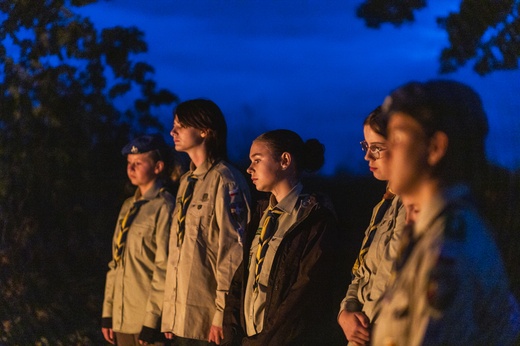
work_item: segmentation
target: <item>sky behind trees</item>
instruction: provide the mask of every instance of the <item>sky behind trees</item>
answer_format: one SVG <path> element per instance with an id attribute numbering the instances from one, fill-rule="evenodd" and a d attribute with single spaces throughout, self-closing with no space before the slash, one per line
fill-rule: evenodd
<path id="1" fill-rule="evenodd" d="M 378 30 L 366 28 L 364 22 L 354 14 L 360 1 L 241 1 L 214 1 L 210 0 L 178 1 L 157 0 L 152 2 L 132 0 L 109 0 L 87 6 L 79 12 L 92 18 L 96 26 L 102 27 L 135 25 L 144 32 L 150 50 L 143 58 L 156 69 L 156 79 L 160 87 L 168 88 L 183 100 L 200 97 L 210 98 L 220 105 L 228 119 L 230 155 L 234 161 L 246 161 L 250 143 L 259 133 L 276 128 L 287 128 L 297 131 L 304 139 L 316 137 L 326 145 L 326 164 L 321 173 L 332 174 L 340 170 L 363 174 L 367 173 L 359 143 L 362 138 L 362 122 L 365 116 L 382 101 L 387 94 L 400 85 L 412 80 L 422 81 L 434 78 L 450 78 L 469 84 L 480 94 L 489 117 L 491 130 L 488 140 L 489 159 L 501 165 L 515 169 L 520 167 L 520 118 L 516 114 L 520 106 L 520 71 L 494 72 L 483 77 L 473 72 L 471 64 L 451 74 L 438 74 L 440 50 L 448 45 L 446 33 L 437 26 L 435 19 L 457 9 L 459 1 L 445 0 L 430 1 L 427 8 L 416 13 L 416 22 L 396 28 L 387 24 Z M 161 120 L 169 129 L 172 108 L 161 109 Z"/>

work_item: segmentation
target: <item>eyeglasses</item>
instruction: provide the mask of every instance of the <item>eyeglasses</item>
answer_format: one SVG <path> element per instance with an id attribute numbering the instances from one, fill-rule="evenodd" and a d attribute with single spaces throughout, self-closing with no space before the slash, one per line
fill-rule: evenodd
<path id="1" fill-rule="evenodd" d="M 369 154 L 376 160 L 380 158 L 381 156 L 381 152 L 387 150 L 387 148 L 382 146 L 374 145 L 369 146 L 367 142 L 364 140 L 360 142 L 360 143 L 362 150 L 365 152 L 369 151 Z"/>

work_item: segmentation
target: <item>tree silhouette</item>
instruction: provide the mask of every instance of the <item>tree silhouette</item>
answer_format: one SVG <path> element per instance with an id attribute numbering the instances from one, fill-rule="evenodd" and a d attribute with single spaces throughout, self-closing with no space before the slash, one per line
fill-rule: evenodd
<path id="1" fill-rule="evenodd" d="M 147 51 L 143 33 L 135 27 L 115 27 L 97 31 L 89 19 L 74 13 L 74 8 L 95 2 L 91 0 L 1 0 L 0 5 L 0 318 L 0 344 L 100 344 L 97 325 L 102 293 L 99 277 L 104 277 L 113 225 L 123 196 L 123 186 L 126 178 L 120 150 L 130 137 L 145 132 L 161 130 L 161 126 L 154 113 L 158 107 L 176 102 L 178 97 L 166 90 L 158 89 L 152 78 L 154 69 L 146 63 L 133 61 L 136 55 Z M 83 305 L 88 311 L 75 308 Z"/>
<path id="2" fill-rule="evenodd" d="M 471 60 L 475 60 L 473 68 L 478 74 L 483 75 L 499 70 L 506 70 L 517 69 L 520 56 L 520 1 L 516 0 L 495 1 L 491 0 L 462 0 L 458 13 L 451 13 L 445 17 L 437 18 L 437 24 L 448 32 L 449 46 L 443 49 L 440 58 L 440 69 L 442 73 L 452 72 L 464 65 Z M 389 23 L 398 26 L 406 22 L 414 22 L 414 12 L 427 6 L 427 0 L 366 0 L 357 8 L 357 16 L 364 19 L 367 26 L 373 28 L 378 28 L 384 23 Z"/>

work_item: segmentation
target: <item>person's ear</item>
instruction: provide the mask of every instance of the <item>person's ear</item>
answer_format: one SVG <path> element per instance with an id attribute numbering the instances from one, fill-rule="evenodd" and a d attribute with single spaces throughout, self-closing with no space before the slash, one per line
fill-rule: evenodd
<path id="1" fill-rule="evenodd" d="M 200 134 L 201 138 L 206 138 L 207 136 L 207 132 L 208 134 L 207 130 L 201 130 Z"/>
<path id="2" fill-rule="evenodd" d="M 430 138 L 430 142 L 428 150 L 428 164 L 431 166 L 436 166 L 442 159 L 445 156 L 448 149 L 449 141 L 447 134 L 444 132 L 439 131 L 434 133 L 432 137 Z"/>
<path id="3" fill-rule="evenodd" d="M 281 156 L 280 164 L 283 170 L 287 169 L 291 164 L 292 160 L 292 157 L 290 153 L 286 152 L 283 152 Z"/>
<path id="4" fill-rule="evenodd" d="M 163 171 L 164 167 L 164 162 L 159 160 L 155 164 L 154 173 L 157 175 Z"/>

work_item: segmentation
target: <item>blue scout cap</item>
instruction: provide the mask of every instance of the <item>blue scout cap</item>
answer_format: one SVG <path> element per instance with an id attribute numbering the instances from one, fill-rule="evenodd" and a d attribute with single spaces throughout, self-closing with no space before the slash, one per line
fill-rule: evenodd
<path id="1" fill-rule="evenodd" d="M 121 153 L 125 156 L 129 154 L 140 154 L 155 150 L 159 150 L 161 152 L 168 148 L 162 136 L 158 134 L 153 135 L 146 135 L 135 138 L 123 147 Z"/>

